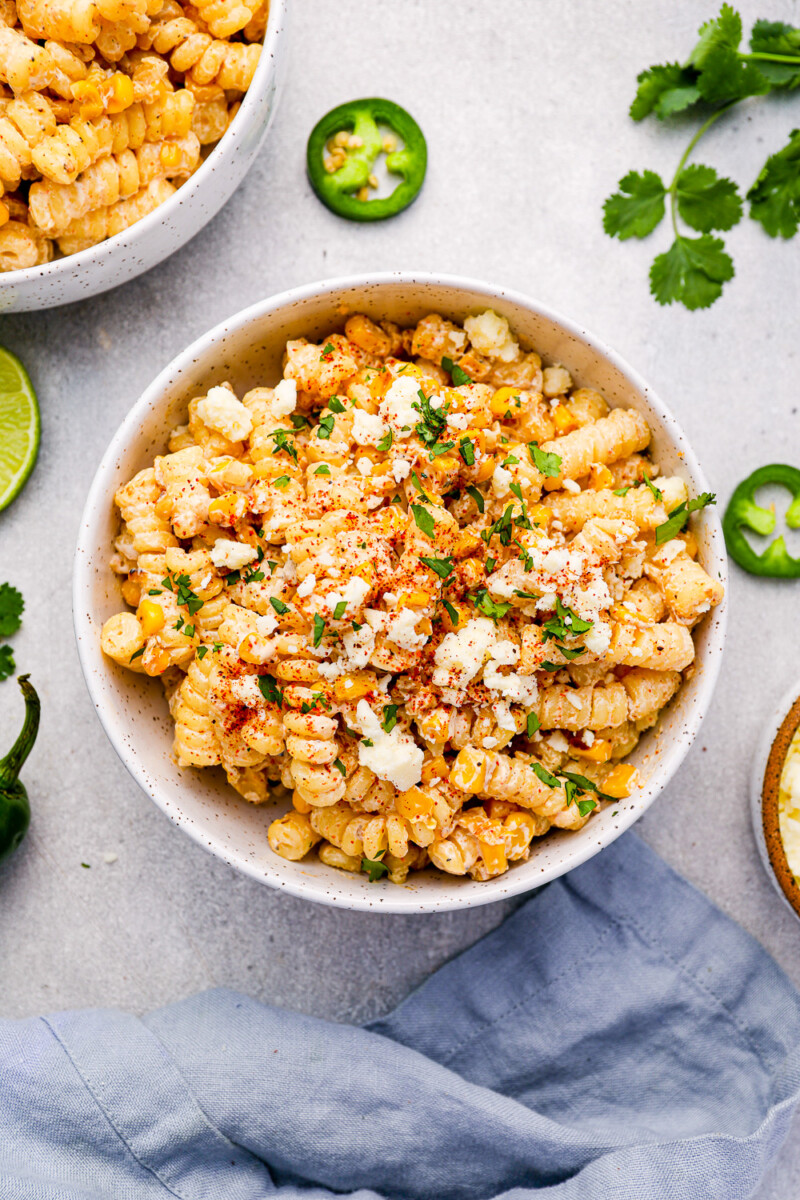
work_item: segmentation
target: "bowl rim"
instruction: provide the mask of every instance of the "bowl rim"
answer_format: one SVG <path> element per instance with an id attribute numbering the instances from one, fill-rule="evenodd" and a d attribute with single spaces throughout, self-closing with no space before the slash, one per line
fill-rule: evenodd
<path id="1" fill-rule="evenodd" d="M 780 830 L 779 815 L 779 796 L 781 775 L 790 744 L 800 727 L 800 682 L 796 681 L 784 694 L 763 731 L 758 753 L 755 757 L 752 782 L 752 815 L 756 839 L 771 881 L 794 914 L 800 919 L 800 886 L 790 868 Z"/>
<path id="2" fill-rule="evenodd" d="M 156 788 L 151 788 L 135 751 L 116 731 L 107 703 L 95 679 L 93 658 L 100 654 L 83 598 L 91 592 L 92 561 L 84 542 L 98 515 L 108 504 L 116 461 L 140 426 L 142 417 L 163 401 L 163 393 L 228 335 L 261 318 L 304 301 L 344 290 L 375 288 L 386 285 L 427 285 L 486 296 L 487 304 L 503 299 L 558 325 L 616 368 L 652 404 L 673 443 L 681 447 L 682 462 L 698 491 L 709 491 L 707 480 L 675 417 L 638 373 L 622 357 L 577 322 L 516 290 L 463 276 L 408 270 L 395 270 L 334 277 L 297 286 L 258 301 L 217 324 L 183 350 L 156 377 L 129 410 L 102 457 L 89 490 L 80 523 L 73 576 L 73 616 L 79 659 L 89 694 L 109 740 L 131 776 L 169 819 L 188 833 L 197 844 L 251 878 L 302 899 L 351 910 L 403 913 L 438 912 L 479 906 L 536 889 L 578 867 L 610 844 L 638 820 L 667 786 L 687 754 L 708 711 L 720 671 L 727 625 L 728 597 L 728 571 L 720 518 L 710 509 L 703 510 L 709 531 L 710 567 L 726 588 L 722 602 L 715 609 L 695 702 L 684 716 L 681 734 L 664 754 L 645 806 L 635 811 L 624 811 L 599 848 L 594 840 L 584 839 L 567 858 L 569 863 L 543 870 L 541 877 L 532 883 L 523 872 L 513 870 L 483 883 L 479 895 L 405 894 L 403 888 L 380 889 L 381 895 L 338 896 L 334 889 L 312 876 L 273 878 L 249 860 L 230 857 L 207 840 L 204 831 L 163 802 Z"/>
<path id="3" fill-rule="evenodd" d="M 239 133 L 251 121 L 252 113 L 267 89 L 276 65 L 277 48 L 286 26 L 289 0 L 270 0 L 270 9 L 259 61 L 250 86 L 244 96 L 239 110 L 222 137 L 199 167 L 174 194 L 145 216 L 117 234 L 85 249 L 41 265 L 4 273 L 1 277 L 4 284 L 18 286 L 34 283 L 42 283 L 69 272 L 89 270 L 96 264 L 114 256 L 124 238 L 126 250 L 135 251 L 139 243 L 157 226 L 204 187 L 207 177 L 235 152 Z"/>

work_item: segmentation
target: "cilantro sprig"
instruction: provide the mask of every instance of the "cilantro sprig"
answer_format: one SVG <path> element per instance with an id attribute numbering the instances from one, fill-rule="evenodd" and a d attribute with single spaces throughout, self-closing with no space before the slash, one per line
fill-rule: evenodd
<path id="1" fill-rule="evenodd" d="M 682 303 L 689 310 L 710 307 L 722 293 L 723 285 L 734 277 L 734 266 L 722 239 L 711 233 L 730 230 L 742 219 L 743 205 L 736 182 L 718 175 L 712 166 L 687 163 L 698 142 L 719 118 L 747 98 L 800 87 L 800 29 L 779 22 L 757 21 L 750 36 L 750 52 L 741 49 L 743 33 L 741 16 L 726 2 L 716 17 L 700 26 L 699 39 L 685 63 L 654 64 L 641 73 L 629 115 L 637 122 L 652 114 L 664 122 L 677 114 L 704 115 L 705 119 L 691 139 L 668 185 L 653 170 L 631 171 L 619 181 L 619 190 L 605 200 L 603 225 L 607 234 L 620 240 L 648 237 L 669 212 L 675 239 L 668 250 L 656 256 L 650 271 L 650 291 L 660 304 Z M 800 131 L 794 130 L 784 148 L 771 155 L 747 194 L 750 215 L 773 237 L 791 238 L 800 224 Z"/>
<path id="2" fill-rule="evenodd" d="M 680 504 L 669 516 L 667 521 L 656 527 L 655 532 L 656 544 L 661 546 L 682 532 L 687 526 L 690 514 L 716 502 L 716 494 L 708 493 L 703 493 L 698 496 Z"/>

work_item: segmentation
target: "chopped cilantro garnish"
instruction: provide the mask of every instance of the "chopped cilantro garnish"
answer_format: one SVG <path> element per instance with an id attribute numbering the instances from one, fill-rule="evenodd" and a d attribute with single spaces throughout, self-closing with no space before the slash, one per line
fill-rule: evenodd
<path id="1" fill-rule="evenodd" d="M 163 589 L 154 588 L 152 589 L 148 589 L 148 595 L 152 596 L 163 595 Z"/>
<path id="2" fill-rule="evenodd" d="M 393 433 L 391 429 L 389 429 L 378 442 L 376 447 L 379 452 L 386 453 L 390 448 L 393 442 Z"/>
<path id="3" fill-rule="evenodd" d="M 0 585 L 0 637 L 10 637 L 21 627 L 21 615 L 24 609 L 24 600 L 18 589 L 6 582 Z"/>
<path id="4" fill-rule="evenodd" d="M 273 480 L 274 485 L 280 489 L 284 489 L 290 482 L 290 477 L 286 475 L 283 475 Z"/>
<path id="5" fill-rule="evenodd" d="M 321 640 L 324 634 L 326 626 L 324 621 L 319 614 L 315 614 L 313 625 L 313 643 L 315 647 L 319 646 Z"/>
<path id="6" fill-rule="evenodd" d="M 659 502 L 663 500 L 663 493 L 655 485 L 651 480 L 647 472 L 643 471 L 642 481 L 651 493 L 656 501 Z"/>
<path id="7" fill-rule="evenodd" d="M 296 413 L 293 413 L 289 416 L 294 430 L 298 430 L 309 425 L 307 418 L 300 414 Z"/>
<path id="8" fill-rule="evenodd" d="M 347 601 L 338 601 L 333 612 L 334 619 L 339 620 L 343 618 L 347 608 Z"/>
<path id="9" fill-rule="evenodd" d="M 338 769 L 342 776 L 346 776 L 346 769 L 344 764 L 341 759 L 337 757 L 334 761 L 333 765 Z"/>
<path id="10" fill-rule="evenodd" d="M 442 558 L 426 557 L 421 556 L 421 561 L 438 575 L 443 580 L 448 578 L 452 573 L 454 569 L 454 565 L 452 556 L 447 556 Z"/>
<path id="11" fill-rule="evenodd" d="M 417 504 L 412 504 L 411 509 L 414 520 L 419 529 L 429 538 L 433 538 L 435 531 L 435 522 L 433 517 L 427 509 Z"/>
<path id="12" fill-rule="evenodd" d="M 538 779 L 546 785 L 553 788 L 560 787 L 560 781 L 553 775 L 539 762 L 534 762 L 531 766 Z"/>
<path id="13" fill-rule="evenodd" d="M 429 447 L 429 457 L 432 462 L 436 458 L 441 456 L 454 447 L 455 443 L 451 441 L 449 442 L 437 442 Z"/>
<path id="14" fill-rule="evenodd" d="M 277 614 L 282 615 L 289 611 L 289 606 L 276 597 L 270 597 L 270 603 Z"/>
<path id="15" fill-rule="evenodd" d="M 332 343 L 328 342 L 323 349 L 320 355 L 320 360 L 325 361 L 331 357 L 335 351 L 335 347 Z"/>
<path id="16" fill-rule="evenodd" d="M 531 712 L 527 715 L 526 722 L 526 731 L 528 737 L 532 737 L 534 733 L 538 731 L 540 727 L 540 721 L 536 713 Z"/>
<path id="17" fill-rule="evenodd" d="M 314 470 L 313 474 L 318 475 L 331 475 L 330 467 L 326 464 L 323 463 Z"/>
<path id="18" fill-rule="evenodd" d="M 335 422 L 335 417 L 331 414 L 320 417 L 318 427 L 317 425 L 316 434 L 319 439 L 326 440 L 330 438 L 334 428 Z"/>
<path id="19" fill-rule="evenodd" d="M 560 473 L 562 464 L 562 460 L 558 454 L 542 451 L 537 442 L 530 442 L 528 447 L 532 462 L 541 473 L 547 477 L 557 477 Z"/>
<path id="20" fill-rule="evenodd" d="M 328 408 L 335 413 L 341 413 L 345 411 L 345 406 L 337 396 L 332 396 L 328 402 Z"/>
<path id="21" fill-rule="evenodd" d="M 228 586 L 232 586 L 239 582 L 242 573 L 238 570 L 234 570 L 225 576 L 225 581 Z"/>
<path id="22" fill-rule="evenodd" d="M 480 492 L 477 487 L 470 485 L 465 489 L 475 502 L 479 512 L 483 514 L 485 510 L 485 503 L 483 495 Z"/>
<path id="23" fill-rule="evenodd" d="M 472 597 L 477 608 L 481 613 L 495 621 L 505 616 L 512 607 L 510 603 L 499 603 L 493 600 L 486 588 L 479 588 Z"/>
<path id="24" fill-rule="evenodd" d="M 243 583 L 250 583 L 263 581 L 265 577 L 264 572 L 254 566 L 247 571 L 243 577 Z"/>
<path id="25" fill-rule="evenodd" d="M 270 569 L 270 573 L 273 574 L 279 565 L 277 561 L 273 560 L 267 560 L 267 564 Z"/>
<path id="26" fill-rule="evenodd" d="M 381 724 L 383 729 L 387 734 L 391 732 L 397 723 L 397 713 L 398 705 L 394 704 L 390 704 L 385 707 L 384 712 L 384 718 Z"/>
<path id="27" fill-rule="evenodd" d="M 667 521 L 656 527 L 655 532 L 656 544 L 660 546 L 675 537 L 686 528 L 690 514 L 702 508 L 716 503 L 716 495 L 709 493 L 702 493 L 701 495 L 679 505 L 670 515 Z"/>
<path id="28" fill-rule="evenodd" d="M 283 700 L 283 694 L 273 676 L 268 674 L 258 676 L 258 686 L 262 694 L 267 701 L 281 707 Z"/>
<path id="29" fill-rule="evenodd" d="M 274 439 L 275 443 L 275 447 L 273 451 L 273 457 L 282 451 L 286 451 L 297 463 L 298 458 L 297 451 L 293 443 L 288 440 L 293 435 L 293 431 L 284 429 L 279 429 L 268 434 L 267 436 Z"/>
<path id="30" fill-rule="evenodd" d="M 202 644 L 197 650 L 197 659 L 202 660 L 208 652 L 208 647 Z"/>
<path id="31" fill-rule="evenodd" d="M 631 485 L 630 485 L 614 490 L 613 494 L 620 497 L 624 497 L 631 489 Z"/>
<path id="32" fill-rule="evenodd" d="M 443 605 L 454 627 L 458 625 L 458 613 L 455 607 L 447 600 L 443 600 Z"/>
<path id="33" fill-rule="evenodd" d="M 132 662 L 139 657 L 144 654 L 145 647 L 143 646 L 132 654 L 128 662 Z M 14 671 L 13 657 L 11 660 L 11 670 L 9 674 Z M 2 647 L 0 650 L 9 650 L 10 653 L 10 648 L 6 647 Z"/>
<path id="34" fill-rule="evenodd" d="M 443 356 L 441 360 L 441 364 L 444 370 L 448 372 L 451 376 L 452 381 L 455 386 L 462 386 L 473 382 L 470 376 L 448 356 Z"/>
<path id="35" fill-rule="evenodd" d="M 523 501 L 523 496 L 520 485 L 514 482 L 509 485 L 510 492 L 521 502 Z"/>
<path id="36" fill-rule="evenodd" d="M 485 565 L 487 573 L 492 573 L 494 570 L 496 565 L 496 561 L 493 557 L 489 556 L 486 560 L 486 564 Z"/>
<path id="37" fill-rule="evenodd" d="M 362 871 L 368 873 L 369 883 L 375 882 L 389 873 L 389 867 L 379 860 L 386 853 L 385 849 L 378 852 L 378 857 L 374 860 L 364 857 L 362 858 L 361 863 Z"/>
<path id="38" fill-rule="evenodd" d="M 472 466 L 475 462 L 475 450 L 473 442 L 465 436 L 460 439 L 458 447 L 460 456 L 467 466 Z M 478 490 L 469 488 L 469 491 Z"/>

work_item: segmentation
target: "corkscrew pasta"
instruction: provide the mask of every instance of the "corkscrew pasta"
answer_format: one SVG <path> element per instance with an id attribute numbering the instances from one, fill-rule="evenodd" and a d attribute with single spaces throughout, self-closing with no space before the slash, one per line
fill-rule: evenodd
<path id="1" fill-rule="evenodd" d="M 648 454 L 650 429 L 638 410 L 610 407 L 597 391 L 575 386 L 568 371 L 521 347 L 505 319 L 488 310 L 457 325 L 433 313 L 408 330 L 358 313 L 317 344 L 300 338 L 287 343 L 282 380 L 239 396 L 226 384 L 189 400 L 187 423 L 173 430 L 167 452 L 116 492 L 122 523 L 112 562 L 130 610 L 114 615 L 102 630 L 102 648 L 120 666 L 163 679 L 175 724 L 174 754 L 182 767 L 222 767 L 233 787 L 252 804 L 284 798 L 288 809 L 269 826 L 268 841 L 274 853 L 295 861 L 315 850 L 324 864 L 401 882 L 426 864 L 448 874 L 488 880 L 529 856 L 531 843 L 553 829 L 579 830 L 604 803 L 627 797 L 636 786 L 636 770 L 624 761 L 693 668 L 693 626 L 722 598 L 722 585 L 703 570 L 685 511 L 687 487 L 679 477 L 662 477 Z"/>
<path id="2" fill-rule="evenodd" d="M 268 15 L 268 0 L 133 0 L 2 0 L 0 7 L 0 272 L 24 269 L 85 249 L 122 231 L 158 207 L 196 170 L 212 147 L 223 136 L 254 76 Z"/>

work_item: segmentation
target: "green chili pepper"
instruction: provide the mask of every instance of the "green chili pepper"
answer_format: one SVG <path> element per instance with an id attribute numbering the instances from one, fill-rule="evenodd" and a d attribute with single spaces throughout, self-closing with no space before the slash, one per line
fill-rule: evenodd
<path id="1" fill-rule="evenodd" d="M 723 520 L 723 530 L 728 551 L 735 562 L 750 574 L 779 578 L 800 578 L 800 560 L 789 555 L 783 535 L 772 541 L 763 553 L 759 554 L 751 547 L 743 532 L 744 527 L 765 537 L 774 532 L 776 521 L 774 513 L 757 505 L 754 499 L 755 492 L 766 485 L 777 484 L 787 489 L 794 498 L 784 517 L 789 528 L 800 528 L 800 470 L 785 464 L 770 464 L 756 470 L 737 486 L 727 507 Z"/>
<path id="2" fill-rule="evenodd" d="M 17 678 L 25 699 L 26 711 L 23 727 L 14 745 L 4 759 L 0 760 L 0 861 L 12 855 L 24 839 L 30 820 L 30 806 L 25 788 L 19 779 L 19 773 L 35 741 L 38 730 L 40 713 L 40 701 L 34 688 L 29 682 L 29 676 L 24 675 Z"/>
<path id="3" fill-rule="evenodd" d="M 307 149 L 307 169 L 310 182 L 320 200 L 334 213 L 353 221 L 374 221 L 394 216 L 410 205 L 422 187 L 427 167 L 427 145 L 420 127 L 407 111 L 389 100 L 370 98 L 346 103 L 331 110 L 315 126 L 309 138 Z M 375 162 L 383 149 L 384 136 L 379 129 L 379 123 L 388 127 L 403 140 L 404 147 L 386 154 L 386 169 L 403 180 L 388 197 L 360 200 L 355 193 L 368 186 Z M 337 169 L 330 171 L 325 167 L 326 145 L 338 132 L 348 131 L 361 145 L 342 147 L 346 159 Z"/>

